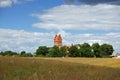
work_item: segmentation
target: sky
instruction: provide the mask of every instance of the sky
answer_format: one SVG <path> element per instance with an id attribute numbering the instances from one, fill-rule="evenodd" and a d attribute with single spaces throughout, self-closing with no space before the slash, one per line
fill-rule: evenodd
<path id="1" fill-rule="evenodd" d="M 113 52 L 120 52 L 120 0 L 0 0 L 0 51 L 3 51 L 10 50 L 18 52 L 25 51 L 34 53 L 39 46 L 46 46 L 50 47 L 54 45 L 53 40 L 55 35 L 57 34 L 61 34 L 63 39 L 63 45 L 79 44 L 83 44 L 85 42 L 91 44 L 98 42 L 96 43 L 102 44 L 107 43 L 113 45 L 114 50 L 116 50 Z"/>

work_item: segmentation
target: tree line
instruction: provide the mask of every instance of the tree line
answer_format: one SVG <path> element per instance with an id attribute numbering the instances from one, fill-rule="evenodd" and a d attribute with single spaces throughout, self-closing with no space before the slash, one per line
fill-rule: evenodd
<path id="1" fill-rule="evenodd" d="M 68 46 L 64 46 L 60 47 L 60 48 L 56 46 L 50 47 L 50 48 L 45 46 L 41 46 L 36 50 L 35 55 L 36 56 L 40 56 L 55 57 L 67 57 L 65 56 L 72 57 L 110 57 L 110 54 L 111 56 L 114 50 L 112 45 L 108 44 L 104 44 L 100 45 L 99 43 L 93 43 L 91 47 L 90 44 L 86 43 L 82 43 L 84 44 L 80 44 Z"/>
<path id="2" fill-rule="evenodd" d="M 33 54 L 29 53 L 25 52 L 27 51 L 22 51 L 19 53 L 11 51 L 3 51 L 5 52 L 1 51 L 0 54 L 0 55 L 5 56 L 14 56 L 27 57 L 33 57 Z"/>
<path id="3" fill-rule="evenodd" d="M 60 47 L 55 46 L 51 47 L 43 46 L 39 46 L 38 49 L 37 48 L 34 54 L 28 53 L 24 51 L 22 51 L 19 53 L 10 51 L 0 52 L 0 55 L 5 56 L 14 56 L 29 57 L 34 57 L 32 56 L 39 57 L 110 57 L 110 54 L 111 56 L 114 50 L 112 45 L 108 44 L 105 44 L 107 43 L 101 45 L 98 43 L 93 43 L 90 47 L 90 44 L 86 43 L 82 43 L 84 44 L 80 44 L 68 46 L 63 46 L 59 48 Z"/>

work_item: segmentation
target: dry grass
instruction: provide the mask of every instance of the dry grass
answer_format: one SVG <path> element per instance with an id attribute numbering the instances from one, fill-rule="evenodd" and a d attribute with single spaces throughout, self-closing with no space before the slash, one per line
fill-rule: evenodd
<path id="1" fill-rule="evenodd" d="M 57 60 L 61 61 L 66 62 L 78 63 L 83 64 L 97 66 L 105 67 L 116 68 L 120 68 L 120 59 L 110 58 L 42 58 L 44 59 L 53 60 Z"/>
<path id="2" fill-rule="evenodd" d="M 116 59 L 103 59 L 85 58 L 31 58 L 11 57 L 0 57 L 0 80 L 120 80 L 120 60 Z"/>

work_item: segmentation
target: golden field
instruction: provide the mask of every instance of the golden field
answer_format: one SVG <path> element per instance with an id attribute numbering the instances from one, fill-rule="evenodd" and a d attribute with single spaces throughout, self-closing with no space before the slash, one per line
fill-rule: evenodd
<path id="1" fill-rule="evenodd" d="M 49 58 L 29 57 L 0 57 L 0 80 L 120 80 L 120 59 L 104 58 Z"/>
<path id="2" fill-rule="evenodd" d="M 107 67 L 116 68 L 120 68 L 120 59 L 112 58 L 42 58 L 44 59 L 53 60 L 57 60 L 65 62 L 77 63 L 82 64 L 91 65 L 96 66 Z"/>

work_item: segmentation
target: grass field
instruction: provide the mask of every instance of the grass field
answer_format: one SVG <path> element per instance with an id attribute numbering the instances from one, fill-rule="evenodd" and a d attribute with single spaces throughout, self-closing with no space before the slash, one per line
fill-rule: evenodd
<path id="1" fill-rule="evenodd" d="M 0 57 L 0 80 L 120 80 L 120 59 L 104 58 L 38 58 L 34 57 L 32 58 L 14 57 Z"/>

